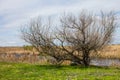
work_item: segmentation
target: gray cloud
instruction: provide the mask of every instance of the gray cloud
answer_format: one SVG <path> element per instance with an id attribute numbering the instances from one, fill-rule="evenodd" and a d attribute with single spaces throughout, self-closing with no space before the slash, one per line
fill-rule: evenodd
<path id="1" fill-rule="evenodd" d="M 66 0 L 0 0 L 0 31 L 3 32 L 5 32 L 1 34 L 4 34 L 3 40 L 7 40 L 8 35 L 6 33 L 12 33 L 10 32 L 14 33 L 8 36 L 12 36 L 11 37 L 10 39 L 14 37 L 15 37 L 16 40 L 18 37 L 14 35 L 12 35 L 17 33 L 18 34 L 16 30 L 18 30 L 21 25 L 27 22 L 32 18 L 36 17 L 37 16 L 43 16 L 58 15 L 64 12 L 72 12 L 77 13 L 81 11 L 79 10 L 85 9 L 91 11 L 97 12 L 101 10 L 106 11 L 114 10 L 120 14 L 120 4 L 119 6 L 120 0 L 68 0 L 70 1 Z M 20 40 L 18 40 L 18 43 L 20 43 Z M 6 44 L 7 46 L 7 43 L 3 44 L 5 45 Z M 116 33 L 117 34 L 120 32 Z M 0 37 L 1 39 L 1 35 Z M 9 42 L 8 40 L 7 42 Z M 16 45 L 18 45 L 17 43 Z M 3 30 L 5 31 L 2 31 Z M 12 43 L 11 44 L 12 46 Z M 15 43 L 14 44 L 15 46 Z"/>

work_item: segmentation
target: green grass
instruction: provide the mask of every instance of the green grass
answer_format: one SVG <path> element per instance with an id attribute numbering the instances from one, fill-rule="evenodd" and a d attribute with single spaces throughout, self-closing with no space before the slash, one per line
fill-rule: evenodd
<path id="1" fill-rule="evenodd" d="M 35 65 L 31 64 L 17 63 L 10 63 L 0 62 L 0 80 L 120 80 L 120 69 L 118 68 L 108 67 L 110 68 L 106 67 L 96 67 L 94 66 L 90 67 L 86 68 L 88 67 L 74 66 L 61 66 L 57 67 L 59 66 L 47 65 Z"/>

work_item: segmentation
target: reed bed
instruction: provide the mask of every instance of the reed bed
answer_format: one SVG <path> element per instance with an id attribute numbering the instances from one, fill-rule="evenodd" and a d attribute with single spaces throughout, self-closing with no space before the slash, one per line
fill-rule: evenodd
<path id="1" fill-rule="evenodd" d="M 110 46 L 106 46 L 103 50 L 101 50 L 96 53 L 93 52 L 91 55 L 91 57 L 95 58 L 93 57 L 102 58 L 115 59 L 120 59 L 120 45 L 108 45 Z M 95 54 L 95 55 L 94 56 L 94 54 Z"/>
<path id="2" fill-rule="evenodd" d="M 34 50 L 30 51 L 31 50 L 24 50 L 24 48 L 22 47 L 0 47 L 0 61 L 3 62 L 19 62 L 28 63 L 32 63 L 36 64 L 34 63 L 47 64 L 51 64 L 52 62 L 52 64 L 56 61 L 52 58 L 47 56 L 42 56 L 38 54 L 40 53 Z M 102 50 L 100 51 L 99 51 L 96 53 L 93 52 L 90 56 L 92 57 L 90 58 L 101 58 L 116 59 L 120 59 L 120 45 L 111 45 L 106 47 Z M 70 64 L 70 61 L 66 61 L 62 64 Z"/>

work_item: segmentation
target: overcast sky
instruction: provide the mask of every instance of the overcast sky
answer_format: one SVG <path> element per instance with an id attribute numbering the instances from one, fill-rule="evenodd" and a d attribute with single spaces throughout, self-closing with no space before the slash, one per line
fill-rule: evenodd
<path id="1" fill-rule="evenodd" d="M 56 16 L 64 12 L 72 12 L 77 13 L 84 9 L 87 10 L 97 12 L 101 10 L 105 11 L 109 11 L 113 10 L 118 14 L 116 15 L 120 16 L 120 0 L 0 0 L 0 46 L 21 46 L 25 44 L 20 38 L 19 30 L 21 26 L 21 25 L 26 23 L 32 18 L 39 16 L 44 16 L 42 17 L 49 16 Z M 114 37 L 114 43 L 116 43 L 120 44 L 120 29 L 117 29 L 115 34 Z"/>

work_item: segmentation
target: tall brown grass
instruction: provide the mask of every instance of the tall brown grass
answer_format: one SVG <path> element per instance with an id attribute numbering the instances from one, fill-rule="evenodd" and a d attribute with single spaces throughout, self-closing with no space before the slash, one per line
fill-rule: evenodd
<path id="1" fill-rule="evenodd" d="M 22 47 L 0 47 L 0 61 L 11 62 L 19 62 L 32 63 L 36 63 L 45 64 L 52 63 L 55 61 L 50 58 L 45 56 L 39 56 L 39 52 L 38 52 L 35 50 L 29 51 L 31 50 L 26 50 Z M 120 59 L 120 45 L 108 45 L 110 46 L 106 46 L 103 50 L 99 51 L 97 52 L 99 53 L 92 53 L 90 56 L 93 58 L 97 57 L 98 58 L 105 58 L 116 59 Z M 63 62 L 66 64 L 66 63 L 69 64 L 70 62 L 68 61 Z M 47 59 L 48 58 L 50 59 Z"/>
<path id="2" fill-rule="evenodd" d="M 115 59 L 120 59 L 120 45 L 108 45 L 110 46 L 106 46 L 103 50 L 98 51 L 96 54 L 94 53 L 91 54 L 91 57 L 106 58 Z M 94 54 L 95 54 L 95 55 L 94 56 Z"/>

